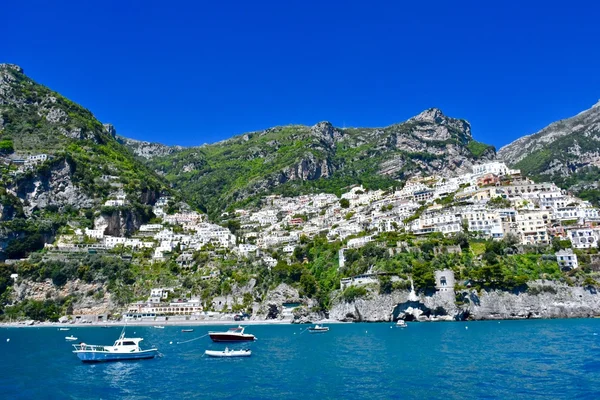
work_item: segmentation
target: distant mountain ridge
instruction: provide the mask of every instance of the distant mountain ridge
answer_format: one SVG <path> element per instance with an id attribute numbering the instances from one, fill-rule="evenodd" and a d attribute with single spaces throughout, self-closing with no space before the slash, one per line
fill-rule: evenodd
<path id="1" fill-rule="evenodd" d="M 594 193 L 588 190 L 596 191 L 600 174 L 600 101 L 593 106 L 572 117 L 555 122 L 533 134 L 522 137 L 498 150 L 498 157 L 503 160 L 509 165 L 521 169 L 525 174 L 538 180 L 549 181 L 554 181 L 565 189 L 570 189 L 588 199 L 600 202 L 600 192 Z"/>
<path id="2" fill-rule="evenodd" d="M 235 204 L 243 203 L 254 197 L 274 192 L 292 194 L 317 190 L 336 192 L 342 188 L 357 183 L 379 188 L 395 186 L 408 177 L 420 174 L 450 175 L 468 171 L 474 163 L 495 158 L 495 148 L 473 140 L 470 124 L 466 121 L 445 116 L 439 109 L 431 108 L 404 122 L 381 128 L 338 128 L 326 121 L 310 126 L 295 125 L 281 126 L 239 135 L 217 143 L 188 148 L 174 147 L 128 140 L 123 141 L 134 153 L 143 158 L 148 165 L 165 178 L 192 204 L 211 213 L 217 213 Z"/>

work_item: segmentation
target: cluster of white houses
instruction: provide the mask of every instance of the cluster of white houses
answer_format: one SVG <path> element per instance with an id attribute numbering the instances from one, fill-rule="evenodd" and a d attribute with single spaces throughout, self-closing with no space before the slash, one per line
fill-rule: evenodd
<path id="1" fill-rule="evenodd" d="M 347 248 L 363 246 L 371 240 L 370 236 L 360 236 L 365 232 L 381 232 L 402 230 L 420 235 L 438 232 L 446 235 L 466 231 L 482 238 L 502 239 L 512 234 L 523 245 L 548 245 L 554 236 L 571 241 L 572 247 L 578 249 L 596 247 L 600 236 L 598 209 L 562 190 L 552 183 L 536 183 L 521 176 L 520 171 L 508 168 L 504 163 L 495 161 L 474 166 L 473 172 L 450 178 L 432 176 L 410 179 L 402 189 L 397 191 L 367 190 L 361 186 L 354 187 L 340 197 L 348 202 L 343 206 L 336 196 L 329 194 L 307 195 L 290 198 L 278 196 L 268 196 L 259 210 L 235 210 L 236 216 L 241 220 L 240 254 L 247 255 L 262 249 L 281 248 L 290 253 L 302 236 L 310 237 L 324 232 L 330 240 L 347 240 Z"/>
<path id="2" fill-rule="evenodd" d="M 523 245 L 548 245 L 555 236 L 570 243 L 572 248 L 556 252 L 556 259 L 562 269 L 578 268 L 577 258 L 572 249 L 585 249 L 597 247 L 600 240 L 600 217 L 596 208 L 550 183 L 535 183 L 500 162 L 491 162 L 486 164 L 476 165 L 471 173 L 451 178 L 431 176 L 410 179 L 401 190 L 368 190 L 361 186 L 352 187 L 339 198 L 332 194 L 321 194 L 286 197 L 274 195 L 264 198 L 261 208 L 251 210 L 241 209 L 222 216 L 239 220 L 240 226 L 236 236 L 224 227 L 206 222 L 204 215 L 189 211 L 168 214 L 169 197 L 160 198 L 154 208 L 154 214 L 163 220 L 159 223 L 143 225 L 136 236 L 131 238 L 112 237 L 104 234 L 104 226 L 88 229 L 81 233 L 111 249 L 118 245 L 135 248 L 152 247 L 155 259 L 163 259 L 178 246 L 178 262 L 183 265 L 194 265 L 193 252 L 211 245 L 242 257 L 254 256 L 268 267 L 274 267 L 279 260 L 272 256 L 273 250 L 279 250 L 284 254 L 292 254 L 303 236 L 310 238 L 323 233 L 330 241 L 343 240 L 346 246 L 340 251 L 340 267 L 344 262 L 344 250 L 351 248 L 360 248 L 373 240 L 373 236 L 382 232 L 401 231 L 424 235 L 436 232 L 446 235 L 467 231 L 480 238 L 502 239 L 510 235 Z M 200 299 L 168 299 L 169 288 L 153 289 L 149 300 L 132 304 L 129 311 L 133 315 L 193 315 L 202 311 Z M 378 280 L 378 272 L 343 279 L 341 286 L 368 284 Z M 444 271 L 441 275 L 436 273 L 437 290 L 450 291 L 454 284 L 452 272 Z"/>
<path id="3" fill-rule="evenodd" d="M 520 171 L 511 169 L 501 162 L 490 162 L 474 166 L 472 172 L 449 178 L 435 176 L 412 178 L 399 190 L 368 190 L 361 186 L 352 187 L 339 198 L 332 194 L 319 194 L 288 197 L 274 195 L 265 197 L 260 208 L 251 210 L 239 209 L 224 217 L 237 219 L 241 225 L 235 235 L 225 227 L 207 222 L 205 216 L 189 209 L 169 214 L 170 197 L 161 197 L 154 206 L 154 213 L 160 220 L 156 223 L 142 225 L 134 237 L 107 236 L 107 223 L 101 218 L 97 219 L 94 228 L 75 231 L 75 240 L 62 237 L 52 248 L 67 248 L 77 243 L 109 250 L 119 246 L 135 249 L 151 249 L 153 260 L 165 260 L 176 250 L 178 263 L 183 266 L 194 266 L 193 252 L 203 249 L 221 249 L 241 257 L 252 257 L 271 268 L 280 261 L 272 254 L 275 249 L 286 255 L 292 254 L 303 236 L 309 238 L 322 234 L 332 241 L 343 240 L 346 248 L 359 248 L 370 242 L 376 233 L 396 231 L 411 232 L 416 235 L 424 235 L 436 232 L 449 235 L 467 231 L 481 238 L 503 239 L 510 235 L 523 245 L 548 245 L 554 236 L 570 242 L 573 249 L 596 248 L 600 239 L 600 217 L 597 209 L 550 183 L 536 183 L 521 176 Z M 567 252 L 557 254 L 557 259 L 564 268 L 577 268 L 576 255 Z M 120 188 L 107 200 L 106 205 L 125 205 L 128 199 Z M 343 265 L 343 249 L 340 253 L 340 264 Z"/>

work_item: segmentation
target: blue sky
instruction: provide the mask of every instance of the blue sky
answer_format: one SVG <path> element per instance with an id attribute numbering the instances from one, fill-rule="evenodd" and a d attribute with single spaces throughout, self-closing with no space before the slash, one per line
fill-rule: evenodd
<path id="1" fill-rule="evenodd" d="M 0 43 L 0 61 L 20 64 L 29 76 L 90 109 L 101 121 L 113 123 L 123 136 L 169 144 L 193 145 L 221 140 L 239 133 L 292 123 L 312 124 L 325 119 L 338 126 L 383 126 L 402 121 L 429 107 L 440 107 L 447 115 L 470 120 L 475 139 L 499 146 L 592 106 L 600 97 L 599 1 L 503 1 L 355 1 L 233 1 L 196 2 L 148 1 L 49 1 L 5 2 L 2 7 L 3 39 Z"/>

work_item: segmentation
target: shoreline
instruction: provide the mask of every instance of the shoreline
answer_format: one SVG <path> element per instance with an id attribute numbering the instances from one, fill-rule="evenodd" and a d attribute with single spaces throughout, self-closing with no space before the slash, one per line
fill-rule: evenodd
<path id="1" fill-rule="evenodd" d="M 336 320 L 323 320 L 305 323 L 295 323 L 291 320 L 252 320 L 244 321 L 222 320 L 214 320 L 210 321 L 200 320 L 184 321 L 129 321 L 128 322 L 118 321 L 83 323 L 39 322 L 32 324 L 28 324 L 24 322 L 4 322 L 0 323 L 0 329 L 5 328 L 113 328 L 127 326 L 152 327 L 156 326 L 167 327 L 220 326 L 235 326 L 237 325 L 246 326 L 300 325 L 333 324 L 376 323 L 382 323 L 395 324 L 395 322 L 389 321 L 362 321 L 348 322 Z M 457 321 L 442 320 L 432 321 L 410 321 L 421 323 L 437 323 L 444 322 L 448 323 L 457 322 L 507 321 L 539 320 L 537 321 L 550 320 L 591 319 L 600 319 L 600 315 L 590 317 L 560 318 L 509 318 L 505 319 L 499 318 L 481 319 L 477 319 Z"/>
<path id="2" fill-rule="evenodd" d="M 170 327 L 205 326 L 235 326 L 240 325 L 244 326 L 269 325 L 314 325 L 315 323 L 307 323 L 302 324 L 294 323 L 290 320 L 251 320 L 245 321 L 223 320 L 213 320 L 209 321 L 203 320 L 184 320 L 180 321 L 114 321 L 104 322 L 82 323 L 40 322 L 32 324 L 27 324 L 24 322 L 9 322 L 0 323 L 0 328 L 78 328 L 95 327 L 106 328 L 129 326 L 142 326 L 151 327 L 155 326 Z M 322 320 L 317 322 L 319 324 L 345 324 L 351 322 L 346 322 L 334 320 Z"/>

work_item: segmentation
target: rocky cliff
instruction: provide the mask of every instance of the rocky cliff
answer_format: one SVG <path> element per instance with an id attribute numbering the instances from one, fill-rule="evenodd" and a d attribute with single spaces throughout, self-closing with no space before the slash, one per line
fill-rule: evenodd
<path id="1" fill-rule="evenodd" d="M 498 153 L 498 157 L 504 160 L 507 164 L 520 169 L 527 175 L 539 180 L 554 181 L 563 188 L 571 190 L 587 199 L 598 201 L 598 179 L 600 175 L 600 123 L 600 102 L 591 108 L 580 113 L 573 117 L 555 122 L 534 134 L 523 137 L 501 148 Z M 596 191 L 596 194 L 586 193 L 590 189 Z"/>
<path id="2" fill-rule="evenodd" d="M 183 147 L 179 146 L 168 146 L 157 143 L 153 143 L 145 141 L 141 141 L 118 136 L 117 138 L 119 142 L 126 146 L 137 156 L 146 159 L 151 159 L 157 157 L 162 157 L 167 156 L 171 154 L 176 151 L 183 150 Z"/>
<path id="3" fill-rule="evenodd" d="M 598 148 L 600 144 L 600 101 L 592 107 L 570 118 L 555 122 L 533 134 L 524 136 L 498 150 L 498 157 L 502 159 L 511 165 L 515 165 L 538 152 L 546 150 L 554 143 L 561 140 L 571 145 L 559 150 L 568 150 L 568 154 L 573 155 L 569 159 L 577 160 L 579 156 L 598 158 Z M 566 165 L 556 165 L 552 167 L 548 166 L 550 170 L 541 170 L 540 173 L 550 173 L 554 172 L 569 173 L 571 169 Z M 583 149 L 578 142 L 583 139 L 591 147 Z"/>
<path id="4" fill-rule="evenodd" d="M 478 320 L 501 319 L 551 318 L 583 318 L 600 316 L 600 294 L 592 287 L 572 287 L 559 283 L 544 281 L 537 281 L 529 283 L 529 288 L 526 292 L 516 293 L 496 290 L 479 292 L 470 290 L 459 292 L 455 298 L 454 292 L 439 292 L 429 296 L 421 295 L 416 299 L 411 299 L 409 291 L 398 291 L 388 295 L 382 295 L 371 293 L 368 297 L 359 299 L 351 303 L 340 301 L 334 304 L 329 313 L 331 319 L 346 321 L 380 322 L 400 319 L 424 321 Z M 456 297 L 461 300 L 457 305 Z"/>

